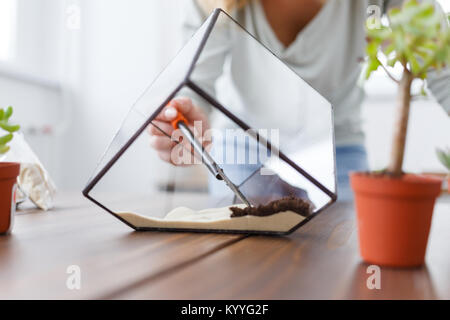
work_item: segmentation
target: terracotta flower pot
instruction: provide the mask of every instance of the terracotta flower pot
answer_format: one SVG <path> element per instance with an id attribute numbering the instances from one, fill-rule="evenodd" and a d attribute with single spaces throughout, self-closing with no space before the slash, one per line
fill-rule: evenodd
<path id="1" fill-rule="evenodd" d="M 447 179 L 447 192 L 450 193 L 450 175 Z"/>
<path id="2" fill-rule="evenodd" d="M 441 179 L 414 175 L 405 175 L 399 179 L 386 176 L 363 173 L 350 173 L 351 185 L 355 193 L 355 202 L 357 214 L 360 251 L 362 258 L 369 263 L 386 266 L 405 267 L 421 266 L 424 262 L 427 244 L 435 200 L 441 192 Z"/>
<path id="3" fill-rule="evenodd" d="M 18 174 L 19 176 L 20 167 L 19 163 L 4 162 L 0 162 L 0 234 L 8 233 L 11 229 L 13 224 L 13 220 L 15 211 L 15 187 Z"/>

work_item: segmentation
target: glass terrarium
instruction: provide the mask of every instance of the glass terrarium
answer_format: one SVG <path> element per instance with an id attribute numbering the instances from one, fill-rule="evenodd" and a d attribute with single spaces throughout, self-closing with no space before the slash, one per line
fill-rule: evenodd
<path id="1" fill-rule="evenodd" d="M 309 221 L 336 200 L 336 182 L 332 107 L 328 101 L 222 10 L 216 9 L 171 62 L 136 101 L 98 164 L 82 194 L 121 221 L 138 231 L 152 230 L 275 234 L 288 234 Z M 167 105 L 176 99 L 188 99 L 208 116 L 208 127 L 202 128 L 202 123 L 187 124 L 195 138 L 209 140 L 204 150 L 239 192 L 240 196 L 205 164 L 200 153 L 179 130 L 169 130 L 158 121 L 158 117 Z M 163 162 L 149 142 L 152 126 L 173 145 L 174 158 Z M 295 199 L 303 204 L 303 212 L 276 205 L 280 199 Z M 249 81 L 235 81 L 228 83 L 232 68 L 239 68 Z M 251 52 L 257 59 L 240 64 L 232 60 L 242 52 Z M 279 209 L 265 214 L 253 214 L 251 209 L 264 208 L 271 204 Z"/>

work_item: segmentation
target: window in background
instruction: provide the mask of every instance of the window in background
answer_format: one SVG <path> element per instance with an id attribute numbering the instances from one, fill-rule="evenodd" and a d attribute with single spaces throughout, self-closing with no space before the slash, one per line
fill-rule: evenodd
<path id="1" fill-rule="evenodd" d="M 448 13 L 450 13 L 450 1 L 448 0 L 439 0 L 440 5 L 442 6 L 444 11 Z"/>
<path id="2" fill-rule="evenodd" d="M 0 60 L 4 61 L 9 59 L 13 56 L 14 48 L 14 36 L 16 24 L 16 0 L 1 0 L 0 3 Z"/>

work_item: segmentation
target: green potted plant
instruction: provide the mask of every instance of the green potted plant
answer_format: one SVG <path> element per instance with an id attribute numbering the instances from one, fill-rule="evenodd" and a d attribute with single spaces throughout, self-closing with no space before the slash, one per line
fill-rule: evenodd
<path id="1" fill-rule="evenodd" d="M 388 22 L 382 23 L 375 28 L 370 28 L 368 20 L 366 31 L 367 35 L 367 64 L 365 75 L 368 80 L 374 70 L 382 68 L 392 80 L 398 83 L 397 112 L 389 164 L 386 169 L 378 172 L 355 172 L 350 174 L 351 184 L 355 194 L 355 202 L 358 224 L 360 251 L 362 258 L 367 262 L 381 265 L 403 267 L 423 265 L 435 200 L 440 193 L 442 181 L 436 178 L 404 173 L 402 169 L 407 132 L 409 112 L 412 98 L 411 87 L 414 80 L 426 80 L 428 69 L 433 68 L 439 70 L 450 64 L 450 32 L 444 24 L 446 20 L 442 13 L 435 8 L 434 4 L 428 1 L 406 0 L 400 8 L 391 9 L 388 13 Z M 402 68 L 402 76 L 397 80 L 391 73 L 391 67 L 399 64 Z"/>
<path id="2" fill-rule="evenodd" d="M 447 149 L 447 151 L 441 149 L 437 149 L 436 152 L 437 155 L 440 162 L 446 167 L 448 171 L 447 180 L 447 185 L 448 193 L 450 193 L 450 149 Z"/>
<path id="3" fill-rule="evenodd" d="M 10 162 L 0 162 L 0 234 L 8 233 L 11 230 L 13 222 L 13 217 L 15 210 L 15 189 L 17 177 L 19 175 L 20 167 L 20 163 Z M 13 138 L 13 133 L 19 130 L 21 126 L 12 124 L 9 121 L 13 111 L 11 106 L 5 109 L 0 109 L 0 128 L 6 133 L 0 137 L 0 154 L 4 154 L 8 152 L 10 148 L 8 144 Z"/>

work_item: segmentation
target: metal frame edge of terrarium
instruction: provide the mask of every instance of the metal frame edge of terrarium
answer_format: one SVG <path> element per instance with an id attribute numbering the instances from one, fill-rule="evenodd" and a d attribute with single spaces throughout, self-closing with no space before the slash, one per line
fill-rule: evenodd
<path id="1" fill-rule="evenodd" d="M 145 227 L 138 227 L 130 223 L 115 213 L 110 209 L 89 195 L 89 193 L 116 162 L 134 142 L 162 109 L 184 86 L 188 87 L 194 91 L 207 101 L 231 120 L 238 124 L 244 130 L 252 129 L 244 122 L 235 116 L 223 106 L 192 81 L 190 77 L 218 18 L 221 12 L 224 14 L 241 28 L 245 32 L 257 41 L 277 59 L 279 59 L 271 50 L 261 43 L 240 24 L 223 10 L 217 7 L 210 16 L 211 20 L 205 32 L 184 79 L 166 99 L 133 135 L 108 162 L 88 183 L 82 192 L 83 196 L 118 219 L 125 224 L 137 231 L 187 232 L 206 233 L 256 234 L 263 235 L 287 235 L 293 232 L 311 220 L 325 209 L 335 203 L 337 199 L 336 193 L 331 191 L 295 163 L 283 153 L 279 150 L 279 158 L 283 160 L 317 187 L 323 192 L 330 197 L 330 201 L 318 210 L 287 231 L 279 232 L 275 231 L 235 230 L 207 229 L 167 228 Z M 334 130 L 332 130 L 333 134 L 332 138 L 334 158 L 334 178 L 336 187 L 336 173 L 335 148 Z M 157 76 L 152 83 L 146 88 L 145 92 L 149 89 L 158 78 Z M 270 147 L 270 141 L 266 142 Z M 259 137 L 257 132 L 255 138 Z M 331 120 L 333 127 L 333 117 Z M 295 73 L 291 68 L 290 70 Z M 129 109 L 132 109 L 134 105 Z M 332 108 L 331 102 L 330 107 Z"/>

